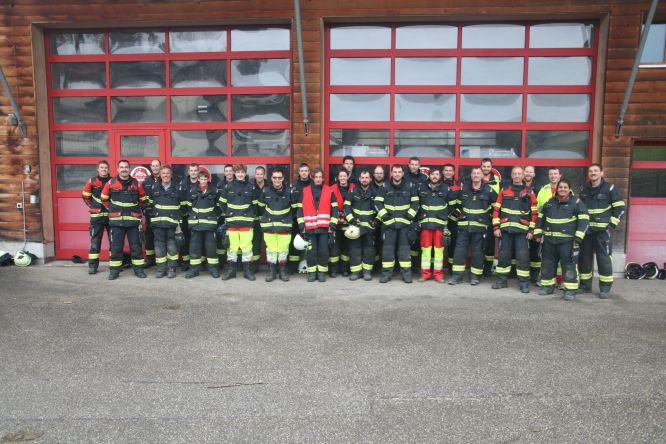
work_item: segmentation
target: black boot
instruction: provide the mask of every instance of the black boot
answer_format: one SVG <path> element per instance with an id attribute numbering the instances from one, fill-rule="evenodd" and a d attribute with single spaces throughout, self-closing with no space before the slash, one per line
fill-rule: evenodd
<path id="1" fill-rule="evenodd" d="M 326 281 L 326 273 L 322 271 L 318 271 L 317 274 L 318 281 L 323 283 L 324 282 Z"/>
<path id="2" fill-rule="evenodd" d="M 244 277 L 246 279 L 250 281 L 255 281 L 256 279 L 251 267 L 251 263 L 249 262 L 242 262 Z"/>
<path id="3" fill-rule="evenodd" d="M 351 281 L 355 281 L 359 279 L 360 277 L 360 272 L 353 272 L 349 277 L 349 278 Z"/>
<path id="4" fill-rule="evenodd" d="M 193 265 L 192 267 L 191 265 L 184 278 L 189 279 L 199 276 L 199 268 L 197 265 Z"/>
<path id="5" fill-rule="evenodd" d="M 256 274 L 259 270 L 259 265 L 260 265 L 258 260 L 256 261 L 251 262 L 250 269 L 251 267 L 252 272 Z"/>
<path id="6" fill-rule="evenodd" d="M 339 263 L 340 262 L 336 262 L 329 265 L 329 274 L 331 278 L 336 278 L 338 273 Z"/>
<path id="7" fill-rule="evenodd" d="M 216 279 L 220 277 L 219 265 L 209 265 L 209 268 L 211 276 Z"/>
<path id="8" fill-rule="evenodd" d="M 274 263 L 269 263 L 268 268 L 268 272 L 265 278 L 266 283 L 267 282 L 271 282 L 275 280 L 277 276 L 276 264 Z"/>
<path id="9" fill-rule="evenodd" d="M 226 269 L 222 276 L 222 280 L 228 280 L 236 277 L 236 262 L 229 261 Z"/>
<path id="10" fill-rule="evenodd" d="M 507 280 L 505 279 L 498 279 L 492 286 L 491 288 L 494 289 L 500 289 L 507 288 L 508 286 Z"/>
<path id="11" fill-rule="evenodd" d="M 392 270 L 382 270 L 382 274 L 379 282 L 382 283 L 387 283 L 391 280 L 392 276 Z"/>
<path id="12" fill-rule="evenodd" d="M 134 267 L 134 272 L 135 276 L 142 279 L 147 277 L 142 267 L 136 267 L 135 269 Z"/>
<path id="13" fill-rule="evenodd" d="M 479 284 L 480 282 L 480 278 L 478 275 L 472 274 L 471 273 L 470 280 L 470 285 L 475 286 Z"/>
<path id="14" fill-rule="evenodd" d="M 366 281 L 371 281 L 372 279 L 372 272 L 369 270 L 363 270 L 363 279 Z"/>
<path id="15" fill-rule="evenodd" d="M 529 281 L 524 281 L 526 282 L 519 282 L 519 287 L 521 292 L 525 294 L 529 293 L 530 291 L 529 285 Z"/>
<path id="16" fill-rule="evenodd" d="M 308 273 L 307 282 L 315 282 L 317 279 L 317 272 L 310 272 Z"/>
<path id="17" fill-rule="evenodd" d="M 482 276 L 485 277 L 491 277 L 492 275 L 492 266 L 493 262 L 491 261 L 485 261 L 484 264 Z"/>
<path id="18" fill-rule="evenodd" d="M 167 277 L 168 279 L 172 279 L 176 277 L 176 269 L 173 267 L 169 267 L 167 273 Z"/>
<path id="19" fill-rule="evenodd" d="M 342 262 L 341 265 L 341 272 L 342 276 L 347 277 L 350 275 L 349 264 L 349 262 Z"/>
<path id="20" fill-rule="evenodd" d="M 163 265 L 165 264 L 160 264 L 162 265 L 158 266 L 157 271 L 156 278 L 161 278 L 165 277 L 167 273 L 165 268 Z"/>
<path id="21" fill-rule="evenodd" d="M 144 266 L 144 268 L 150 268 L 150 267 L 155 265 L 156 263 L 156 259 L 155 261 L 156 256 L 151 254 L 146 256 L 146 260 Z"/>
<path id="22" fill-rule="evenodd" d="M 88 274 L 91 275 L 93 275 L 97 273 L 98 269 L 98 264 L 89 264 Z"/>
<path id="23" fill-rule="evenodd" d="M 279 264 L 279 277 L 281 281 L 285 282 L 289 281 L 289 275 L 287 269 L 287 265 L 286 263 L 283 263 Z"/>
<path id="24" fill-rule="evenodd" d="M 109 273 L 108 280 L 114 280 L 118 278 L 120 273 L 120 270 L 118 269 L 111 269 Z"/>
<path id="25" fill-rule="evenodd" d="M 402 268 L 401 271 L 402 278 L 403 282 L 408 283 L 412 283 L 412 272 L 411 268 Z"/>

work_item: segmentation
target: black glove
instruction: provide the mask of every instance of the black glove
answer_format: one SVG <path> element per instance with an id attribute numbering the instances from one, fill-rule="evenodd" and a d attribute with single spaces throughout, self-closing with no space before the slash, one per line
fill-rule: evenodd
<path id="1" fill-rule="evenodd" d="M 451 242 L 451 234 L 449 230 L 448 229 L 444 229 L 443 231 L 442 238 L 442 242 L 443 246 L 447 249 L 450 248 Z"/>

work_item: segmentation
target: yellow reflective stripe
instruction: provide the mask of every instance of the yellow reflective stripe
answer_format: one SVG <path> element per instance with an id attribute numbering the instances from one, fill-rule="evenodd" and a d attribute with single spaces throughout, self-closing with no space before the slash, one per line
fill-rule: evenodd
<path id="1" fill-rule="evenodd" d="M 92 193 L 83 191 L 83 193 L 82 191 L 83 196 L 89 197 L 93 195 Z"/>
<path id="2" fill-rule="evenodd" d="M 123 262 L 121 259 L 120 261 L 110 260 L 109 262 L 109 266 L 113 268 L 114 267 L 121 267 L 123 263 Z"/>
<path id="3" fill-rule="evenodd" d="M 499 274 L 507 274 L 510 272 L 511 268 L 511 266 L 503 267 L 499 267 L 499 266 L 494 270 Z"/>
<path id="4" fill-rule="evenodd" d="M 99 253 L 89 253 L 88 257 L 89 261 L 91 259 L 99 259 L 100 255 Z"/>
<path id="5" fill-rule="evenodd" d="M 445 225 L 446 223 L 446 221 L 442 219 L 436 218 L 432 217 L 434 218 L 428 218 L 420 219 L 419 222 L 423 224 L 424 223 L 430 223 L 428 222 Z"/>
<path id="6" fill-rule="evenodd" d="M 168 262 L 167 261 L 167 257 L 157 257 L 155 260 L 156 264 L 160 264 Z"/>
<path id="7" fill-rule="evenodd" d="M 625 202 L 623 201 L 617 201 L 612 203 L 612 207 L 625 207 Z"/>
<path id="8" fill-rule="evenodd" d="M 529 270 L 524 270 L 518 269 L 516 270 L 517 276 L 522 277 L 529 277 L 530 275 L 530 274 Z"/>
<path id="9" fill-rule="evenodd" d="M 565 290 L 569 290 L 573 291 L 578 290 L 579 286 L 578 282 L 568 283 L 570 282 L 563 282 L 563 286 Z"/>
<path id="10" fill-rule="evenodd" d="M 589 215 L 587 214 L 579 214 L 578 217 L 579 220 L 589 220 Z"/>
<path id="11" fill-rule="evenodd" d="M 550 279 L 541 279 L 540 284 L 542 286 L 546 287 L 550 286 L 554 286 L 556 283 L 556 279 L 554 278 Z"/>
<path id="12" fill-rule="evenodd" d="M 540 228 L 536 228 L 534 231 L 534 235 L 541 235 L 543 232 L 544 231 Z"/>
<path id="13" fill-rule="evenodd" d="M 488 224 L 485 224 L 474 221 L 470 221 L 464 220 L 466 221 L 460 221 L 459 224 L 460 227 L 469 226 L 474 226 L 483 228 L 487 228 Z"/>
<path id="14" fill-rule="evenodd" d="M 283 215 L 289 213 L 291 210 L 291 208 L 286 208 L 282 210 L 274 210 L 269 207 L 266 207 L 267 214 L 268 213 L 272 215 Z"/>
<path id="15" fill-rule="evenodd" d="M 363 215 L 373 215 L 375 212 L 375 210 L 361 210 L 353 208 L 352 207 L 352 211 L 354 214 Z"/>
<path id="16" fill-rule="evenodd" d="M 385 208 L 392 211 L 397 211 L 406 210 L 410 208 L 410 206 L 409 204 L 403 205 L 393 206 L 395 205 L 387 205 L 389 204 L 385 205 Z"/>
<path id="17" fill-rule="evenodd" d="M 175 224 L 179 224 L 181 220 L 177 220 L 169 217 L 155 217 L 151 219 L 151 223 L 160 222 L 167 222 Z"/>
<path id="18" fill-rule="evenodd" d="M 414 201 L 418 202 L 419 201 L 419 197 L 415 195 L 410 197 L 410 201 L 414 202 Z"/>
<path id="19" fill-rule="evenodd" d="M 601 275 L 599 275 L 599 280 L 600 282 L 611 283 L 615 280 L 614 279 L 612 275 L 607 276 Z"/>
<path id="20" fill-rule="evenodd" d="M 102 212 L 98 213 L 90 213 L 90 217 L 93 218 L 97 218 L 104 217 L 108 216 L 108 212 Z"/>
<path id="21" fill-rule="evenodd" d="M 201 208 L 193 207 L 192 210 L 195 213 L 209 213 L 213 211 L 214 211 L 215 207 Z"/>
<path id="22" fill-rule="evenodd" d="M 228 217 L 225 219 L 229 222 L 236 221 L 246 221 L 250 222 L 254 220 L 254 218 L 253 217 L 241 216 L 230 216 L 232 217 Z"/>
<path id="23" fill-rule="evenodd" d="M 283 227 L 290 228 L 291 226 L 291 224 L 279 222 L 269 222 L 265 223 L 262 223 L 260 224 L 261 228 L 278 227 Z"/>
<path id="24" fill-rule="evenodd" d="M 592 209 L 594 208 L 589 208 L 588 211 L 589 214 L 600 214 L 605 212 L 611 209 L 611 207 L 610 205 L 604 208 Z"/>
<path id="25" fill-rule="evenodd" d="M 575 237 L 577 237 L 581 239 L 583 239 L 585 236 L 585 232 L 580 231 L 576 231 L 575 233 Z"/>
<path id="26" fill-rule="evenodd" d="M 384 197 L 380 196 L 376 196 L 374 199 L 375 201 L 379 201 L 383 202 L 385 200 Z"/>
<path id="27" fill-rule="evenodd" d="M 180 210 L 180 206 L 178 205 L 168 205 L 156 204 L 155 207 L 156 209 L 169 210 Z"/>
<path id="28" fill-rule="evenodd" d="M 412 208 L 410 208 L 407 212 L 410 216 L 414 217 L 416 214 L 416 210 L 415 210 Z"/>
<path id="29" fill-rule="evenodd" d="M 560 218 L 554 218 L 546 217 L 546 221 L 549 223 L 554 224 L 564 224 L 573 222 L 577 221 L 575 217 L 559 219 Z"/>
<path id="30" fill-rule="evenodd" d="M 139 217 L 129 216 L 113 216 L 108 219 L 115 221 L 125 220 L 130 221 L 139 221 L 140 219 Z"/>
<path id="31" fill-rule="evenodd" d="M 590 227 L 599 228 L 607 228 L 607 227 L 609 224 L 609 222 L 591 222 L 589 223 Z"/>
<path id="32" fill-rule="evenodd" d="M 617 225 L 620 223 L 620 219 L 613 216 L 611 216 L 610 220 L 612 224 Z"/>
<path id="33" fill-rule="evenodd" d="M 546 236 L 555 237 L 568 238 L 572 238 L 573 236 L 574 235 L 556 232 L 554 232 L 548 231 L 543 234 Z"/>
<path id="34" fill-rule="evenodd" d="M 589 273 L 580 273 L 580 279 L 583 280 L 589 280 L 593 278 L 593 273 L 591 272 Z"/>
<path id="35" fill-rule="evenodd" d="M 91 196 L 94 201 L 101 204 L 102 203 L 101 199 L 93 195 Z"/>
<path id="36" fill-rule="evenodd" d="M 387 214 L 387 212 L 386 210 L 382 208 L 377 214 L 377 218 L 380 219 Z"/>
<path id="37" fill-rule="evenodd" d="M 178 254 L 174 255 L 171 255 L 167 254 L 167 258 L 168 260 L 177 261 L 178 259 Z"/>
<path id="38" fill-rule="evenodd" d="M 483 270 L 484 269 L 480 268 L 471 267 L 470 269 L 471 273 L 475 275 L 480 276 L 483 274 Z"/>
<path id="39" fill-rule="evenodd" d="M 137 203 L 133 203 L 121 202 L 112 200 L 110 201 L 112 205 L 123 207 L 133 207 L 137 206 Z"/>
<path id="40" fill-rule="evenodd" d="M 230 203 L 227 203 L 228 208 L 234 209 L 236 210 L 240 210 L 249 208 L 251 204 L 246 204 L 238 205 Z"/>
<path id="41" fill-rule="evenodd" d="M 529 227 L 525 225 L 519 223 L 513 222 L 505 222 L 500 224 L 500 228 L 505 228 L 510 227 L 517 228 L 526 231 L 530 230 L 529 229 Z"/>
<path id="42" fill-rule="evenodd" d="M 463 212 L 464 212 L 468 214 L 484 214 L 488 212 L 488 209 L 472 209 L 465 207 L 463 207 Z"/>
<path id="43" fill-rule="evenodd" d="M 213 225 L 217 225 L 217 221 L 213 221 L 204 219 L 190 219 L 188 222 L 189 225 L 200 224 L 206 224 Z"/>
<path id="44" fill-rule="evenodd" d="M 519 210 L 515 210 L 504 207 L 501 207 L 501 212 L 502 212 L 513 215 L 523 215 L 528 214 L 527 212 Z"/>
<path id="45" fill-rule="evenodd" d="M 446 209 L 448 207 L 445 205 L 422 205 L 421 208 L 427 211 L 437 211 Z"/>
<path id="46" fill-rule="evenodd" d="M 132 265 L 137 266 L 144 265 L 145 262 L 143 258 L 139 259 L 132 259 Z"/>

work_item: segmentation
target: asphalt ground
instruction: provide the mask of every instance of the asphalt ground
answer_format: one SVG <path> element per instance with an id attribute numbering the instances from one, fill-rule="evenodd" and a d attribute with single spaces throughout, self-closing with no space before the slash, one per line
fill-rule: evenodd
<path id="1" fill-rule="evenodd" d="M 340 277 L 322 283 L 307 283 L 301 275 L 288 282 L 265 283 L 261 272 L 256 282 L 214 280 L 205 273 L 195 279 L 155 279 L 153 268 L 142 281 L 126 270 L 117 281 L 108 281 L 106 271 L 91 277 L 82 266 L 0 267 L 0 441 L 22 438 L 11 433 L 30 432 L 36 443 L 354 442 L 666 442 L 666 281 L 616 281 L 611 299 L 602 301 L 592 294 L 567 302 L 555 296 L 522 295 L 513 280 L 508 290 L 492 291 L 488 279 L 479 286 L 391 282 L 352 282 Z"/>

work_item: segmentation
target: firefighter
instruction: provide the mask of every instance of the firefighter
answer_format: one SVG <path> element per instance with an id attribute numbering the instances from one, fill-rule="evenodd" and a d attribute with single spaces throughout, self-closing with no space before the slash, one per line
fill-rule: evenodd
<path id="1" fill-rule="evenodd" d="M 253 228 L 252 253 L 252 269 L 255 274 L 258 270 L 261 259 L 263 235 L 260 224 L 260 216 L 258 212 L 257 214 Z M 260 195 L 261 191 L 268 185 L 265 179 L 266 173 L 265 167 L 261 166 L 256 166 L 254 173 L 254 185 L 257 195 Z"/>
<path id="2" fill-rule="evenodd" d="M 226 245 L 228 242 L 228 238 L 226 235 L 226 226 L 221 212 L 218 221 L 218 231 L 216 236 L 217 242 L 216 251 L 218 256 L 219 264 L 224 265 L 227 260 L 227 252 Z M 223 170 L 223 179 L 217 183 L 217 189 L 218 195 L 221 194 L 223 189 L 234 180 L 233 164 L 225 164 Z"/>
<path id="3" fill-rule="evenodd" d="M 530 282 L 537 284 L 540 268 L 540 245 L 533 236 L 528 242 L 529 246 L 529 256 Z M 531 165 L 524 166 L 524 184 L 531 189 L 536 197 L 542 187 L 536 179 L 536 172 L 535 167 Z M 513 263 L 515 269 L 515 259 Z"/>
<path id="4" fill-rule="evenodd" d="M 442 182 L 448 186 L 450 199 L 454 199 L 453 201 L 449 200 L 449 214 L 447 224 L 447 228 L 450 234 L 449 235 L 448 245 L 445 252 L 447 257 L 448 267 L 450 271 L 453 265 L 453 258 L 457 239 L 459 211 L 456 204 L 455 197 L 457 194 L 456 192 L 460 190 L 461 185 L 455 178 L 455 167 L 451 164 L 446 164 L 443 168 L 443 177 Z"/>
<path id="5" fill-rule="evenodd" d="M 358 182 L 358 177 L 356 176 L 355 165 L 355 160 L 353 156 L 349 155 L 345 155 L 339 170 L 345 170 L 348 174 L 348 178 L 347 182 L 356 185 Z M 338 174 L 333 179 L 333 184 L 338 183 Z"/>
<path id="6" fill-rule="evenodd" d="M 447 228 L 447 223 L 449 212 L 448 205 L 449 197 L 449 186 L 441 181 L 441 174 L 438 169 L 432 168 L 429 173 L 429 181 L 421 185 L 418 193 L 420 205 L 417 217 L 420 226 L 421 264 L 421 275 L 418 282 L 424 282 L 434 277 L 435 282 L 444 283 L 443 269 L 444 261 L 444 237 L 450 235 Z"/>
<path id="7" fill-rule="evenodd" d="M 471 181 L 464 184 L 462 188 L 457 192 L 454 200 L 460 215 L 458 222 L 458 237 L 454 254 L 454 260 L 452 270 L 452 275 L 448 282 L 451 286 L 462 283 L 462 274 L 465 270 L 468 249 L 471 249 L 471 262 L 470 285 L 478 285 L 483 274 L 484 258 L 483 244 L 488 228 L 491 224 L 491 214 L 492 206 L 497 199 L 497 195 L 491 186 L 483 182 L 483 174 L 480 166 L 471 169 Z"/>
<path id="8" fill-rule="evenodd" d="M 556 266 L 561 262 L 564 275 L 564 300 L 571 300 L 575 298 L 578 283 L 576 265 L 574 257 L 584 239 L 589 220 L 587 210 L 583 202 L 572 195 L 570 182 L 566 179 L 561 179 L 557 187 L 557 195 L 545 203 L 539 212 L 535 232 L 538 239 L 543 244 L 540 288 L 539 295 L 550 295 L 554 293 Z"/>
<path id="9" fill-rule="evenodd" d="M 338 206 L 330 187 L 324 184 L 323 171 L 319 168 L 315 168 L 312 173 L 312 185 L 304 187 L 299 194 L 301 198 L 300 204 L 297 208 L 297 219 L 300 233 L 309 244 L 306 251 L 307 269 L 308 275 L 307 282 L 313 282 L 317 280 L 325 283 L 329 259 L 329 237 L 334 233 L 338 220 Z"/>
<path id="10" fill-rule="evenodd" d="M 516 271 L 518 278 L 521 293 L 529 293 L 530 274 L 529 263 L 529 245 L 528 241 L 532 239 L 537 217 L 537 204 L 536 197 L 531 188 L 524 184 L 524 169 L 519 166 L 513 166 L 511 173 L 511 184 L 501 189 L 494 206 L 492 223 L 494 236 L 500 240 L 499 261 L 496 269 L 497 281 L 493 284 L 492 289 L 499 289 L 508 287 L 507 279 L 511 270 L 512 259 L 516 259 Z"/>
<path id="11" fill-rule="evenodd" d="M 151 228 L 151 219 L 150 212 L 145 213 L 145 249 L 146 259 L 145 268 L 149 268 L 150 266 L 155 265 L 156 261 L 153 230 Z M 142 185 L 149 200 L 152 199 L 152 190 L 154 186 L 160 179 L 161 163 L 157 158 L 151 161 L 150 167 L 151 173 L 143 182 Z"/>
<path id="12" fill-rule="evenodd" d="M 548 178 L 549 182 L 538 189 L 534 190 L 537 196 L 537 208 L 539 212 L 544 204 L 557 195 L 557 185 L 561 178 L 561 170 L 557 167 L 548 167 Z M 541 265 L 541 244 L 537 243 L 539 247 L 536 252 L 530 251 L 530 261 L 531 281 L 534 283 L 538 283 Z M 561 268 L 558 264 L 558 269 L 556 279 L 558 286 L 562 284 Z"/>
<path id="13" fill-rule="evenodd" d="M 234 180 L 223 189 L 219 199 L 220 203 L 220 208 L 225 219 L 229 247 L 227 253 L 228 268 L 221 279 L 226 280 L 236 277 L 237 262 L 242 262 L 244 278 L 251 281 L 257 280 L 251 268 L 252 258 L 252 240 L 254 220 L 256 215 L 256 208 L 258 200 L 258 194 L 255 188 L 247 179 L 247 167 L 242 164 L 233 164 Z M 238 256 L 239 251 L 241 256 L 239 261 Z"/>
<path id="14" fill-rule="evenodd" d="M 362 275 L 364 280 L 368 281 L 372 280 L 372 271 L 375 259 L 375 248 L 374 244 L 376 221 L 375 194 L 371 186 L 371 178 L 369 170 L 362 170 L 359 176 L 358 185 L 350 190 L 344 202 L 344 217 L 348 224 L 357 226 L 360 230 L 360 236 L 356 239 L 349 239 L 350 280 L 354 281 L 359 279 Z"/>
<path id="15" fill-rule="evenodd" d="M 180 253 L 182 262 L 181 263 L 181 267 L 183 271 L 188 271 L 190 264 L 190 260 L 189 249 L 191 236 L 190 235 L 188 212 L 186 211 L 183 218 L 183 223 L 181 224 L 184 240 L 182 244 Z M 190 163 L 187 168 L 187 175 L 182 178 L 180 185 L 182 194 L 189 195 L 191 191 L 197 187 L 199 183 L 198 180 L 200 169 L 198 163 Z"/>
<path id="16" fill-rule="evenodd" d="M 334 193 L 338 208 L 338 222 L 332 236 L 336 237 L 332 243 L 329 259 L 329 275 L 334 279 L 339 272 L 344 276 L 349 276 L 350 271 L 349 240 L 344 234 L 344 230 L 348 227 L 348 223 L 345 218 L 344 203 L 349 193 L 355 188 L 354 184 L 349 182 L 349 174 L 346 168 L 341 168 L 338 173 L 336 183 L 331 186 L 331 192 Z"/>
<path id="17" fill-rule="evenodd" d="M 599 298 L 608 299 L 613 281 L 613 271 L 611 258 L 612 252 L 612 245 L 611 230 L 615 229 L 620 222 L 625 210 L 625 204 L 616 186 L 605 181 L 602 165 L 594 163 L 588 169 L 588 181 L 581 188 L 579 197 L 587 207 L 590 218 L 589 225 L 589 230 L 581 246 L 580 256 L 578 264 L 580 273 L 580 284 L 582 292 L 590 292 L 592 286 L 593 268 L 593 257 L 596 253 L 596 259 L 599 277 Z"/>
<path id="18" fill-rule="evenodd" d="M 373 171 L 372 176 L 371 188 L 374 196 L 378 196 L 380 188 L 384 186 L 385 180 L 385 168 L 381 165 L 376 165 Z M 381 229 L 374 229 L 375 237 L 375 260 L 373 269 L 377 270 L 381 270 L 381 266 L 382 236 Z"/>
<path id="19" fill-rule="evenodd" d="M 190 243 L 189 247 L 190 257 L 190 266 L 184 278 L 189 279 L 199 276 L 204 256 L 208 265 L 207 267 L 213 278 L 220 278 L 220 264 L 217 252 L 217 228 L 220 211 L 219 206 L 219 193 L 216 187 L 210 184 L 207 172 L 202 171 L 198 172 L 198 185 L 190 189 L 188 198 L 189 204 L 189 211 L 188 224 L 190 231 Z"/>
<path id="20" fill-rule="evenodd" d="M 132 265 L 136 276 L 140 278 L 147 278 L 143 269 L 144 261 L 139 234 L 139 227 L 142 215 L 142 207 L 147 199 L 142 186 L 138 181 L 130 176 L 130 162 L 123 159 L 118 162 L 118 175 L 107 182 L 102 191 L 100 197 L 109 212 L 110 240 L 110 269 L 109 280 L 117 279 L 123 264 L 123 247 L 126 236 L 130 247 Z"/>
<path id="21" fill-rule="evenodd" d="M 492 274 L 492 267 L 495 257 L 495 238 L 493 234 L 493 229 L 492 225 L 488 225 L 486 235 L 484 239 L 483 248 L 484 259 L 483 272 L 483 277 L 490 277 Z M 483 158 L 480 165 L 483 173 L 483 183 L 489 185 L 497 196 L 500 190 L 500 178 L 495 174 L 496 170 L 493 169 L 492 160 L 488 158 Z"/>
<path id="22" fill-rule="evenodd" d="M 292 197 L 294 218 L 291 232 L 292 238 L 299 233 L 299 225 L 297 221 L 297 208 L 300 204 L 302 199 L 301 193 L 304 188 L 311 185 L 312 183 L 310 176 L 310 169 L 307 163 L 299 164 L 298 175 L 291 188 L 292 192 Z M 301 252 L 293 247 L 293 243 L 291 243 L 289 248 L 288 265 L 288 270 L 289 274 L 293 274 L 297 273 L 299 263 L 301 259 Z"/>
<path id="23" fill-rule="evenodd" d="M 110 179 L 109 170 L 109 163 L 105 160 L 100 160 L 97 165 L 97 175 L 89 179 L 83 188 L 82 195 L 84 202 L 89 209 L 90 221 L 90 226 L 89 230 L 91 239 L 88 260 L 89 269 L 87 273 L 92 275 L 97 273 L 103 235 L 106 229 L 108 239 L 110 236 L 108 213 L 107 209 L 103 204 L 100 196 L 103 188 Z"/>
<path id="24" fill-rule="evenodd" d="M 428 176 L 420 171 L 420 159 L 415 156 L 409 158 L 408 168 L 404 175 L 404 179 L 407 183 L 412 185 L 417 193 L 422 184 L 428 183 Z M 413 273 L 418 273 L 420 269 L 420 250 L 418 246 L 418 241 L 410 247 L 411 267 Z"/>
<path id="25" fill-rule="evenodd" d="M 178 263 L 178 250 L 176 242 L 176 230 L 182 222 L 182 216 L 188 209 L 187 196 L 182 189 L 172 182 L 172 170 L 170 166 L 166 165 L 160 167 L 158 180 L 152 184 L 150 198 L 150 208 L 151 228 L 153 232 L 157 273 L 156 278 L 162 278 L 166 276 L 170 278 L 176 277 L 176 267 Z"/>
<path id="26" fill-rule="evenodd" d="M 291 230 L 293 218 L 292 193 L 285 183 L 283 171 L 277 168 L 271 172 L 271 184 L 266 186 L 262 189 L 258 199 L 258 207 L 260 215 L 260 226 L 266 246 L 266 257 L 268 264 L 268 272 L 265 278 L 266 282 L 273 282 L 279 276 L 280 280 L 285 282 L 289 281 L 289 277 L 287 267 L 289 248 L 291 241 Z"/>
<path id="27" fill-rule="evenodd" d="M 377 217 L 382 223 L 382 237 L 383 241 L 382 256 L 382 275 L 379 283 L 388 283 L 391 279 L 397 257 L 404 283 L 412 283 L 410 247 L 408 237 L 408 230 L 417 213 L 419 204 L 417 189 L 404 179 L 404 170 L 402 165 L 393 165 L 391 169 L 391 180 L 387 181 L 375 200 L 378 211 Z"/>

